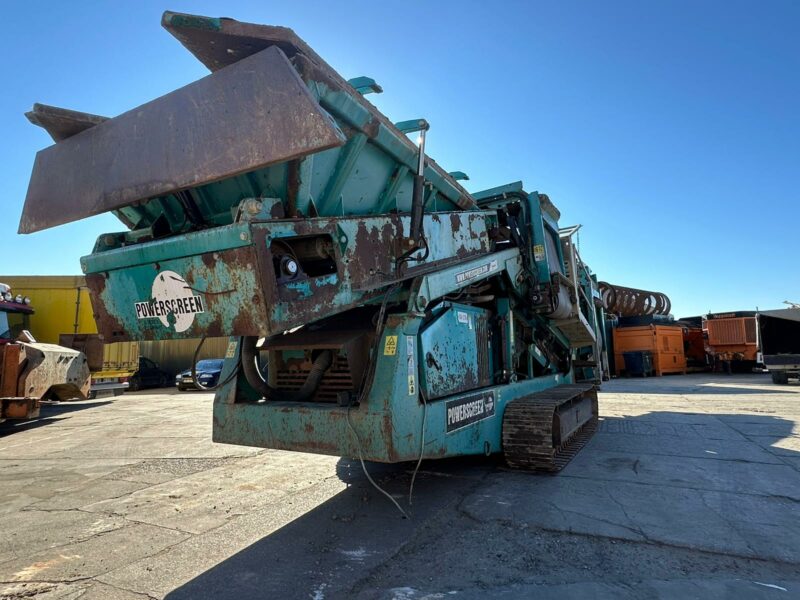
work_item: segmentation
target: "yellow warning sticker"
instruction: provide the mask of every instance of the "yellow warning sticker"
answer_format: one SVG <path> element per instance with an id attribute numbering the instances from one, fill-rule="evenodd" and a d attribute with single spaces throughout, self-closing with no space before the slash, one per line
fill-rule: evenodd
<path id="1" fill-rule="evenodd" d="M 396 355 L 397 349 L 398 339 L 398 335 L 388 335 L 385 339 L 384 350 L 383 354 L 386 356 L 392 356 Z"/>
<path id="2" fill-rule="evenodd" d="M 533 246 L 534 256 L 534 261 L 539 262 L 544 261 L 546 257 L 545 254 L 545 250 L 544 245 L 538 244 Z"/>
<path id="3" fill-rule="evenodd" d="M 225 358 L 233 358 L 235 355 L 236 350 L 237 346 L 237 342 L 236 341 L 233 341 L 229 342 L 225 356 Z"/>

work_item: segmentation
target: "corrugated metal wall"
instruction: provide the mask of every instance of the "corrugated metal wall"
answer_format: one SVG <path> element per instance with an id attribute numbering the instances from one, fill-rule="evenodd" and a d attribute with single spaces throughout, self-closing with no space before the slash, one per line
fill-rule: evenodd
<path id="1" fill-rule="evenodd" d="M 139 342 L 140 354 L 158 363 L 162 369 L 174 375 L 181 371 L 190 367 L 199 339 L 187 339 L 183 340 L 145 341 Z M 228 343 L 228 337 L 207 338 L 203 345 L 199 358 L 224 358 Z"/>

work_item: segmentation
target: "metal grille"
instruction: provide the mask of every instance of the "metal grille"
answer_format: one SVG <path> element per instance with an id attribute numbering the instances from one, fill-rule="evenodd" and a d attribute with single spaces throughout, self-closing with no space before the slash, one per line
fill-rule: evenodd
<path id="1" fill-rule="evenodd" d="M 746 343 L 751 344 L 757 343 L 756 328 L 756 323 L 754 318 L 749 318 L 744 320 L 745 330 L 745 335 Z"/>
<path id="2" fill-rule="evenodd" d="M 330 369 L 326 372 L 312 401 L 323 402 L 336 402 L 338 393 L 342 391 L 350 391 L 355 389 L 349 364 L 346 358 L 340 355 Z M 277 388 L 294 391 L 299 390 L 308 376 L 310 368 L 310 363 L 309 368 L 295 369 L 297 368 L 279 370 L 276 374 Z"/>
<path id="3" fill-rule="evenodd" d="M 477 350 L 478 372 L 478 378 L 480 385 L 489 385 L 490 381 L 488 342 L 488 332 L 487 319 L 485 315 L 481 315 L 476 318 L 476 338 Z"/>
<path id="4" fill-rule="evenodd" d="M 711 320 L 707 321 L 709 341 L 709 345 L 728 345 L 741 344 L 745 343 L 743 327 L 742 326 L 742 319 L 722 319 L 720 320 Z"/>

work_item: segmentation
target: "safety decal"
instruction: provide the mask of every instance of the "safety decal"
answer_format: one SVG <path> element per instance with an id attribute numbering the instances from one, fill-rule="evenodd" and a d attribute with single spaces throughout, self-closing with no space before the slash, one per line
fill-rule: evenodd
<path id="1" fill-rule="evenodd" d="M 235 341 L 230 341 L 227 347 L 227 352 L 226 350 L 225 358 L 234 358 L 237 346 L 237 342 Z"/>
<path id="2" fill-rule="evenodd" d="M 406 336 L 407 371 L 408 385 L 408 396 L 417 396 L 417 390 L 415 382 L 416 372 L 414 353 L 414 336 Z"/>
<path id="3" fill-rule="evenodd" d="M 545 260 L 545 249 L 543 245 L 539 244 L 533 246 L 534 258 L 535 262 L 540 262 Z"/>
<path id="4" fill-rule="evenodd" d="M 395 356 L 397 351 L 398 335 L 387 335 L 385 339 L 384 350 L 383 354 L 386 356 Z"/>

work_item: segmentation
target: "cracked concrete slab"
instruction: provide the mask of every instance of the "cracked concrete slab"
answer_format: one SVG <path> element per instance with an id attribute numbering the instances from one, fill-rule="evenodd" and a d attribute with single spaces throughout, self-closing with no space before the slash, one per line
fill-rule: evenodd
<path id="1" fill-rule="evenodd" d="M 640 454 L 665 455 L 706 459 L 734 460 L 758 463 L 784 464 L 782 460 L 766 449 L 754 444 L 744 444 L 739 440 L 714 440 L 696 436 L 665 434 L 637 434 L 612 431 L 604 426 L 610 421 L 622 421 L 622 419 L 608 419 L 603 420 L 603 425 L 592 441 L 596 453 L 603 453 L 607 451 Z"/>
<path id="2" fill-rule="evenodd" d="M 158 485 L 153 485 L 122 498 L 103 501 L 86 506 L 87 511 L 122 515 L 135 521 L 170 527 L 197 534 L 218 527 L 237 515 L 242 515 L 283 499 L 287 494 L 314 484 L 321 478 L 328 476 L 337 459 L 285 453 L 275 451 L 253 460 L 241 459 L 234 468 L 223 466 L 196 473 Z M 304 476 L 297 477 L 298 469 Z"/>
<path id="3" fill-rule="evenodd" d="M 765 376 L 702 375 L 609 381 L 600 392 L 601 430 L 560 476 L 538 476 L 505 471 L 500 460 L 479 458 L 425 462 L 416 483 L 412 520 L 405 520 L 364 479 L 359 463 L 330 457 L 212 444 L 209 394 L 179 394 L 172 391 L 143 392 L 74 406 L 46 405 L 42 420 L 19 426 L 0 425 L 0 532 L 0 598 L 147 600 L 244 600 L 268 597 L 333 599 L 502 598 L 688 598 L 774 598 L 800 596 L 800 437 L 800 386 L 773 386 Z M 374 476 L 404 507 L 413 465 L 368 465 Z"/>
<path id="4" fill-rule="evenodd" d="M 676 581 L 650 580 L 627 583 L 604 583 L 586 582 L 546 584 L 518 584 L 492 589 L 490 597 L 502 600 L 520 600 L 534 598 L 538 600 L 562 600 L 566 598 L 590 598 L 594 600 L 633 600 L 643 598 L 667 598 L 701 600 L 711 598 L 745 598 L 755 600 L 775 600 L 785 588 L 780 585 L 734 579 L 712 579 Z M 389 590 L 385 597 L 394 600 L 483 600 L 488 597 L 485 589 L 452 590 L 446 591 L 427 588 L 400 587 Z M 796 589 L 800 579 L 785 583 Z"/>
<path id="5" fill-rule="evenodd" d="M 396 509 L 376 493 L 361 475 L 354 474 L 348 485 L 335 476 L 292 496 L 290 501 L 275 504 L 236 518 L 223 526 L 185 541 L 156 557 L 148 558 L 98 577 L 101 581 L 172 600 L 189 600 L 289 598 L 337 597 L 337 590 L 345 589 L 367 572 L 391 559 L 414 535 L 440 512 L 451 508 L 467 490 L 474 488 L 481 481 L 468 477 L 455 479 L 423 475 L 417 482 L 419 489 L 412 522 L 402 519 Z M 380 480 L 382 485 L 401 502 L 407 490 L 408 476 L 404 468 L 390 467 Z M 190 578 L 181 566 L 188 560 L 199 566 L 202 574 Z M 141 576 L 142 571 L 152 573 L 145 581 Z"/>
<path id="6" fill-rule="evenodd" d="M 661 484 L 701 489 L 790 497 L 800 501 L 800 474 L 787 464 L 770 464 L 736 460 L 730 461 L 682 456 L 655 456 L 644 454 L 606 451 L 602 453 L 593 451 L 591 446 L 582 453 L 562 472 L 563 476 L 588 477 L 594 480 L 612 480 L 657 485 Z"/>
<path id="7" fill-rule="evenodd" d="M 36 600 L 76 600 L 83 596 L 89 584 L 83 582 L 75 584 L 71 583 L 53 582 L 26 582 L 24 583 L 0 584 L 0 600 L 24 600 L 30 598 L 36 598 Z"/>
<path id="8" fill-rule="evenodd" d="M 31 504 L 30 508 L 41 510 L 66 510 L 80 508 L 101 501 L 126 496 L 146 486 L 146 484 L 121 480 L 99 478 L 88 481 L 76 486 L 70 487 L 48 498 Z"/>
<path id="9" fill-rule="evenodd" d="M 216 458 L 182 458 L 178 457 L 170 458 L 147 459 L 123 466 L 107 474 L 105 478 L 152 484 L 158 484 L 162 483 L 225 465 L 232 466 L 242 457 L 228 456 Z"/>
<path id="10" fill-rule="evenodd" d="M 487 487 L 464 502 L 463 509 L 476 520 L 505 520 L 543 529 L 672 545 L 735 556 L 759 557 L 800 564 L 800 503 L 782 498 L 720 492 L 698 491 L 692 488 L 613 482 L 591 479 L 560 477 L 525 481 L 524 476 L 516 476 L 509 486 L 509 476 L 491 475 Z"/>
<path id="11" fill-rule="evenodd" d="M 750 436 L 750 439 L 768 452 L 780 456 L 797 458 L 800 454 L 800 437 L 794 436 L 787 437 L 770 435 L 771 436 L 762 436 Z"/>
<path id="12" fill-rule="evenodd" d="M 99 534 L 123 527 L 126 523 L 123 518 L 104 515 L 99 515 L 72 510 L 64 511 L 29 510 L 20 511 L 13 515 L 0 517 L 0 563 L 38 551 L 84 540 Z"/>
<path id="13" fill-rule="evenodd" d="M 40 581 L 77 581 L 95 577 L 120 566 L 157 553 L 185 539 L 187 534 L 170 529 L 166 529 L 143 524 L 133 524 L 128 526 L 97 534 L 87 539 L 44 550 L 34 551 L 24 557 L 17 558 L 0 564 L 0 581 L 7 582 Z"/>
<path id="14" fill-rule="evenodd" d="M 219 527 L 199 535 L 192 536 L 158 556 L 147 557 L 120 567 L 99 577 L 100 581 L 130 590 L 160 598 L 187 584 L 204 572 L 212 571 L 246 548 L 264 539 L 305 514 L 311 512 L 347 488 L 338 478 L 324 480 L 309 488 L 295 498 L 231 519 Z M 238 570 L 236 576 L 226 582 L 210 583 L 211 589 L 218 585 L 223 588 L 235 589 L 261 582 L 258 572 L 273 573 L 283 560 L 282 549 L 278 544 L 272 553 L 262 557 L 254 564 Z M 213 598 L 213 592 L 206 593 L 200 584 L 197 598 L 207 597 Z M 315 536 L 310 530 L 305 536 L 299 536 L 306 541 L 312 541 Z"/>
<path id="15" fill-rule="evenodd" d="M 80 600 L 151 600 L 152 596 L 149 596 L 98 582 L 93 582 L 90 587 L 86 588 L 82 595 L 80 596 Z"/>

